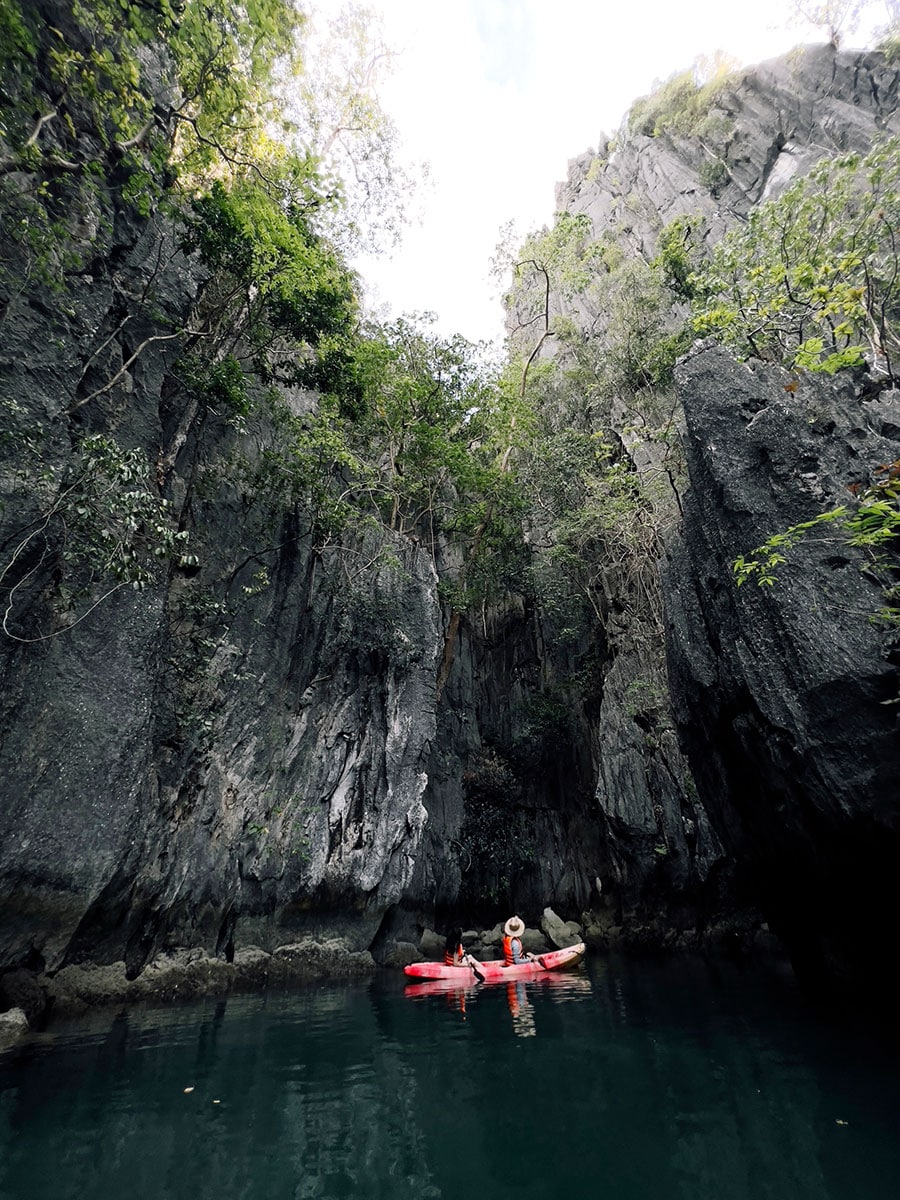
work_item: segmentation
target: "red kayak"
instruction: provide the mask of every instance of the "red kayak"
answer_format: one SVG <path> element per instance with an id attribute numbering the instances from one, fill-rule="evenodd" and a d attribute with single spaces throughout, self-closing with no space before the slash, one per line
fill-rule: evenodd
<path id="1" fill-rule="evenodd" d="M 499 961 L 479 962 L 476 968 L 468 966 L 449 966 L 443 963 L 433 962 L 414 963 L 403 968 L 407 975 L 421 979 L 456 981 L 463 985 L 479 982 L 500 982 L 519 979 L 530 979 L 540 976 L 549 971 L 559 971 L 575 965 L 582 959 L 586 948 L 583 942 L 570 947 L 546 953 L 527 963 L 507 965 Z"/>
<path id="2" fill-rule="evenodd" d="M 580 993 L 590 993 L 592 987 L 590 978 L 585 974 L 578 972 L 567 973 L 557 970 L 533 975 L 525 981 L 527 987 L 534 990 L 528 994 L 552 993 L 557 991 L 568 999 Z M 444 995 L 453 998 L 476 996 L 480 986 L 477 982 L 472 984 L 450 980 L 421 980 L 407 983 L 404 988 L 404 996 L 411 998 L 420 998 Z M 489 980 L 486 982 L 503 982 Z"/>

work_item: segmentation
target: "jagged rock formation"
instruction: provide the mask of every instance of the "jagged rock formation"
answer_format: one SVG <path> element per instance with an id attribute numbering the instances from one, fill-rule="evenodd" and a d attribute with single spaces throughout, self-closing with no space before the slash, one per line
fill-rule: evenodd
<path id="1" fill-rule="evenodd" d="M 194 533 L 202 570 L 180 571 L 144 591 L 118 590 L 75 627 L 66 629 L 53 611 L 52 586 L 39 569 L 40 539 L 24 548 L 29 571 L 7 614 L 10 633 L 3 645 L 2 839 L 3 915 L 1 943 L 5 962 L 39 962 L 51 970 L 74 958 L 125 959 L 134 970 L 165 943 L 227 950 L 236 937 L 269 947 L 295 940 L 290 929 L 353 927 L 353 943 L 368 945 L 385 909 L 408 883 L 424 823 L 425 762 L 434 730 L 434 680 L 440 616 L 433 563 L 407 542 L 396 545 L 397 565 L 389 585 L 403 616 L 403 629 L 366 630 L 339 561 L 323 563 L 282 513 L 271 585 L 254 593 L 252 577 L 264 546 L 226 472 L 207 462 L 206 492 L 201 500 L 191 476 L 198 470 L 196 442 L 188 444 L 167 487 Z M 142 356 L 100 403 L 78 408 L 78 387 L 93 388 L 87 371 L 112 379 L 145 336 L 184 319 L 193 297 L 193 269 L 174 248 L 167 225 L 119 222 L 116 243 L 104 248 L 69 313 L 26 294 L 9 299 L 5 328 L 4 394 L 17 406 L 19 428 L 47 430 L 40 461 L 60 479 L 73 458 L 68 430 L 87 420 L 155 459 L 171 434 L 171 364 L 164 354 Z M 21 446 L 13 445 L 6 475 L 12 496 L 3 513 L 4 541 L 9 550 L 41 524 L 43 495 L 16 482 Z M 116 334 L 121 291 L 139 294 L 153 269 L 157 323 Z M 407 640 L 409 654 L 390 646 L 391 636 Z M 363 562 L 372 548 L 360 543 L 355 553 Z M 318 891 L 317 905 L 296 904 Z M 97 369 L 97 346 L 103 346 L 103 372 Z"/>
<path id="2" fill-rule="evenodd" d="M 116 996 L 140 995 L 129 980 L 160 953 L 188 946 L 228 958 L 338 937 L 348 954 L 406 939 L 425 918 L 463 912 L 493 920 L 507 899 L 535 916 L 549 904 L 564 917 L 605 905 L 601 927 L 692 940 L 705 925 L 762 907 L 789 940 L 807 915 L 799 898 L 846 865 L 837 847 L 856 845 L 851 877 L 876 904 L 887 894 L 861 885 L 891 816 L 890 686 L 875 634 L 862 620 L 822 621 L 811 640 L 802 612 L 826 577 L 839 604 L 871 605 L 874 589 L 843 560 L 773 595 L 735 594 L 728 580 L 731 557 L 840 494 L 853 455 L 895 455 L 896 430 L 884 404 L 860 408 L 839 382 L 810 394 L 822 429 L 786 412 L 777 376 L 757 377 L 708 353 L 684 368 L 689 485 L 666 503 L 669 673 L 657 591 L 638 600 L 625 579 L 611 579 L 604 624 L 585 645 L 557 645 L 554 624 L 517 599 L 461 625 L 452 670 L 438 700 L 435 687 L 448 617 L 437 590 L 441 564 L 415 542 L 382 529 L 323 554 L 293 509 L 251 501 L 230 469 L 235 448 L 258 454 L 263 432 L 236 433 L 220 412 L 188 432 L 170 330 L 187 325 L 204 277 L 164 218 L 139 218 L 108 180 L 71 219 L 69 233 L 87 265 L 64 304 L 29 279 L 3 297 L 0 393 L 5 403 L 0 544 L 4 549 L 7 636 L 0 641 L 0 967 L 61 973 L 88 962 L 115 963 Z M 877 130 L 896 126 L 897 74 L 879 58 L 820 50 L 748 74 L 718 98 L 716 196 L 699 181 L 710 150 L 687 137 L 639 137 L 574 163 L 558 201 L 645 256 L 665 219 L 702 210 L 713 234 L 830 148 L 865 148 Z M 61 596 L 39 532 L 82 433 L 107 433 L 159 465 L 158 483 L 198 555 L 141 591 L 118 589 L 75 625 L 86 599 Z M 845 962 L 860 906 L 822 921 L 821 956 Z M 563 720 L 545 697 L 576 674 L 589 681 Z M 797 480 L 798 447 L 819 465 Z M 628 617 L 640 608 L 640 637 Z"/>
<path id="3" fill-rule="evenodd" d="M 722 83 L 702 120 L 693 129 L 665 128 L 654 137 L 652 128 L 625 130 L 613 139 L 602 137 L 597 153 L 590 151 L 569 162 L 568 180 L 557 188 L 557 210 L 587 214 L 597 237 L 608 232 L 638 257 L 653 257 L 659 230 L 677 216 L 705 218 L 710 242 L 716 242 L 735 220 L 742 220 L 753 206 L 779 195 L 793 178 L 806 173 L 822 156 L 867 151 L 877 136 L 900 131 L 897 69 L 879 52 L 838 52 L 829 45 L 799 48 L 788 55 L 739 72 Z"/>
<path id="4" fill-rule="evenodd" d="M 877 935 L 860 947 L 861 928 L 878 929 L 889 831 L 896 820 L 897 756 L 890 742 L 896 680 L 881 636 L 866 618 L 880 607 L 878 586 L 858 576 L 856 560 L 837 553 L 830 566 L 803 556 L 804 580 L 763 596 L 746 587 L 737 601 L 731 575 L 732 560 L 772 534 L 846 499 L 846 486 L 879 463 L 897 459 L 895 419 L 855 397 L 852 384 L 819 380 L 793 407 L 776 372 L 753 374 L 711 351 L 676 371 L 687 424 L 686 462 L 680 472 L 665 471 L 672 488 L 653 487 L 662 541 L 671 557 L 660 585 L 667 615 L 667 662 L 625 632 L 614 648 L 600 703 L 597 801 L 622 906 L 633 924 L 664 911 L 662 923 L 677 927 L 758 905 L 795 954 L 832 976 L 872 965 Z M 711 242 L 825 154 L 868 150 L 879 134 L 900 130 L 897 102 L 900 73 L 879 53 L 844 53 L 812 47 L 742 73 L 721 86 L 697 129 L 634 127 L 573 162 L 556 198 L 560 211 L 588 216 L 593 234 L 649 262 L 662 226 L 682 215 Z M 573 320 L 587 339 L 603 334 L 603 318 L 574 296 L 555 293 L 551 311 Z M 632 681 L 658 698 L 650 710 L 664 729 L 647 749 L 634 722 L 648 724 L 626 691 Z M 621 436 L 637 470 L 658 482 L 661 455 L 631 430 Z M 613 403 L 609 419 L 620 431 L 635 419 L 633 406 Z M 835 880 L 852 880 L 853 902 Z M 567 353 L 551 339 L 548 353 Z M 806 596 L 801 615 L 796 587 Z"/>
<path id="5" fill-rule="evenodd" d="M 664 576 L 671 685 L 682 734 L 704 806 L 738 869 L 740 887 L 757 898 L 799 965 L 818 980 L 838 980 L 849 990 L 887 983 L 884 949 L 890 936 L 892 864 L 898 849 L 900 654 L 875 617 L 884 604 L 885 579 L 872 574 L 870 553 L 849 545 L 832 530 L 812 533 L 789 554 L 773 587 L 737 586 L 722 567 L 772 534 L 848 501 L 848 486 L 868 477 L 874 465 L 900 460 L 900 395 L 895 391 L 867 398 L 856 380 L 806 375 L 794 391 L 789 373 L 761 364 L 741 366 L 713 347 L 691 357 L 679 374 L 690 481 L 681 529 L 671 540 Z"/>
<path id="6" fill-rule="evenodd" d="M 67 963 L 124 961 L 130 977 L 160 950 L 187 945 L 231 959 L 236 943 L 274 949 L 309 935 L 344 935 L 351 950 L 369 945 L 386 909 L 401 897 L 412 876 L 425 822 L 426 767 L 435 728 L 434 684 L 441 618 L 434 563 L 410 541 L 383 531 L 371 545 L 363 535 L 331 557 L 317 552 L 291 507 L 254 503 L 234 474 L 231 453 L 260 454 L 258 426 L 238 438 L 221 410 L 199 420 L 176 364 L 185 347 L 172 331 L 188 327 L 205 280 L 205 271 L 181 249 L 182 231 L 165 215 L 147 216 L 121 196 L 123 181 L 111 154 L 109 176 L 72 187 L 64 231 L 53 231 L 30 257 L 7 226 L 0 248 L 4 262 L 0 358 L 3 624 L 0 651 L 0 964 L 56 972 Z M 113 586 L 105 596 L 89 581 L 61 592 L 59 564 L 77 508 L 59 506 L 78 473 L 79 442 L 98 433 L 157 466 L 155 482 L 181 529 L 190 530 L 196 561 L 158 572 L 144 590 Z M 62 239 L 78 274 L 73 286 L 55 292 L 40 279 Z M 3 158 L 4 201 L 28 195 L 34 179 Z M 168 63 L 147 61 L 164 112 Z M 50 5 L 49 23 L 67 28 L 65 6 Z M 362 569 L 388 545 L 392 564 Z M 376 604 L 383 595 L 394 602 L 391 614 Z"/>

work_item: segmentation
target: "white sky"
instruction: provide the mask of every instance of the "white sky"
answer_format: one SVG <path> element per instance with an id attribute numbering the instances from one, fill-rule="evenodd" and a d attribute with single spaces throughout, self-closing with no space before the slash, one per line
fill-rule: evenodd
<path id="1" fill-rule="evenodd" d="M 565 0 L 362 0 L 382 16 L 386 43 L 399 52 L 382 89 L 383 104 L 395 119 L 403 139 L 403 158 L 431 163 L 432 184 L 420 196 L 421 223 L 411 226 L 393 259 L 361 260 L 357 265 L 369 288 L 368 301 L 386 305 L 391 313 L 433 311 L 442 334 L 461 333 L 473 341 L 502 338 L 503 320 L 497 287 L 490 277 L 490 262 L 503 225 L 511 220 L 522 235 L 553 220 L 555 183 L 565 178 L 567 161 L 598 144 L 601 132 L 613 134 L 633 100 L 651 90 L 654 82 L 690 66 L 698 56 L 722 50 L 747 65 L 783 53 L 800 41 L 825 41 L 821 31 L 787 28 L 791 0 Z M 340 7 L 340 0 L 318 0 L 315 7 L 324 13 Z"/>

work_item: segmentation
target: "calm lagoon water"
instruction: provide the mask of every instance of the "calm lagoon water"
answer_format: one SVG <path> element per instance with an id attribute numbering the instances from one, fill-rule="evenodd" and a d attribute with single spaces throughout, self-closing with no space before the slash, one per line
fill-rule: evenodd
<path id="1" fill-rule="evenodd" d="M 578 974 L 512 987 L 487 985 L 467 993 L 406 986 L 394 973 L 361 985 L 325 986 L 96 1016 L 79 1024 L 59 1024 L 0 1057 L 0 1200 L 305 1200 L 311 1198 L 543 1200 L 574 1195 L 614 1200 L 896 1200 L 900 1193 L 900 1054 L 883 1036 L 812 1011 L 787 980 L 736 966 L 689 960 L 617 960 L 596 956 Z"/>

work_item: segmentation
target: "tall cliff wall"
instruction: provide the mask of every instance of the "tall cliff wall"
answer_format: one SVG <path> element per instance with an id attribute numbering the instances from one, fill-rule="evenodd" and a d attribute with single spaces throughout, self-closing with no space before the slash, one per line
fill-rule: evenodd
<path id="1" fill-rule="evenodd" d="M 677 390 L 664 405 L 673 423 L 684 422 L 681 454 L 642 435 L 652 423 L 626 391 L 610 397 L 604 416 L 655 499 L 663 569 L 659 582 L 667 629 L 652 652 L 623 635 L 600 700 L 597 804 L 624 903 L 635 897 L 633 920 L 652 915 L 654 865 L 667 921 L 679 921 L 679 897 L 690 901 L 691 920 L 710 918 L 724 898 L 733 913 L 757 905 L 799 961 L 822 977 L 877 975 L 888 907 L 884 888 L 897 818 L 896 673 L 891 637 L 869 619 L 882 605 L 878 584 L 860 574 L 860 555 L 809 549 L 776 588 L 734 587 L 732 562 L 769 536 L 847 500 L 849 487 L 897 457 L 895 395 L 873 402 L 872 380 L 808 378 L 795 396 L 795 380 L 772 368 L 747 369 L 709 348 L 676 368 Z M 841 53 L 822 47 L 804 49 L 723 82 L 701 112 L 678 118 L 643 101 L 619 136 L 573 162 L 556 198 L 560 211 L 587 218 L 593 235 L 647 264 L 656 255 L 660 230 L 678 216 L 710 245 L 757 204 L 776 197 L 823 155 L 868 150 L 877 137 L 900 129 L 897 69 L 879 53 Z M 672 736 L 647 754 L 616 675 L 647 677 L 647 660 L 661 663 L 652 676 Z M 550 314 L 574 322 L 586 344 L 602 345 L 610 314 L 570 287 L 553 291 Z M 549 338 L 544 353 L 564 364 L 572 361 L 571 338 Z M 653 865 L 654 842 L 665 858 Z"/>
<path id="2" fill-rule="evenodd" d="M 684 499 L 684 521 L 670 539 L 663 573 L 671 686 L 683 739 L 704 805 L 738 869 L 742 889 L 754 895 L 808 977 L 872 996 L 888 983 L 892 917 L 891 864 L 898 850 L 900 654 L 896 637 L 878 621 L 886 579 L 872 570 L 873 556 L 829 531 L 803 540 L 780 568 L 774 587 L 738 586 L 727 574 L 727 564 L 771 535 L 847 502 L 849 488 L 879 465 L 900 459 L 900 392 L 867 396 L 856 380 L 805 375 L 796 390 L 784 390 L 794 376 L 765 364 L 736 365 L 723 351 L 711 347 L 690 358 L 680 373 L 690 485 Z"/>
<path id="3" fill-rule="evenodd" d="M 33 162 L 0 143 L 0 183 L 7 220 L 0 238 L 2 281 L 0 580 L 3 626 L 0 642 L 0 969 L 23 966 L 52 973 L 71 963 L 124 961 L 133 975 L 158 952 L 190 946 L 227 957 L 240 946 L 276 947 L 310 935 L 361 950 L 449 911 L 490 915 L 502 904 L 581 906 L 602 863 L 591 811 L 591 754 L 572 736 L 533 748 L 534 704 L 546 679 L 540 624 L 518 598 L 461 626 L 452 675 L 438 704 L 436 683 L 449 615 L 438 593 L 440 561 L 415 538 L 369 520 L 339 540 L 318 535 L 304 506 L 252 482 L 278 438 L 266 401 L 268 380 L 256 379 L 252 416 L 233 411 L 224 394 L 198 396 L 185 365 L 218 284 L 187 245 L 184 226 L 153 190 L 136 196 L 120 149 L 96 132 L 87 102 L 58 97 L 55 83 L 37 72 L 43 156 Z M 153 525 L 189 538 L 187 556 L 165 552 L 137 588 L 114 572 L 128 546 L 122 530 L 152 546 Z M 172 108 L 171 62 L 145 47 L 141 64 L 159 113 Z M 64 2 L 45 0 L 42 15 L 81 50 L 81 35 Z M 278 400 L 289 414 L 315 411 L 315 394 L 281 387 Z M 521 853 L 506 859 L 504 822 L 519 823 Z M 90 444 L 100 465 L 85 465 Z M 89 159 L 104 169 L 80 172 Z"/>
<path id="4" fill-rule="evenodd" d="M 344 559 L 322 560 L 289 511 L 260 510 L 231 481 L 222 456 L 235 446 L 225 424 L 189 439 L 164 486 L 201 564 L 177 569 L 141 590 L 119 588 L 72 628 L 66 628 L 95 597 L 60 598 L 41 524 L 74 457 L 73 434 L 100 430 L 155 461 L 169 439 L 180 396 L 165 353 L 145 355 L 122 371 L 139 343 L 185 321 L 197 286 L 196 273 L 174 248 L 167 223 L 129 219 L 110 201 L 114 244 L 98 247 L 93 272 L 63 309 L 26 290 L 9 299 L 5 315 L 4 395 L 14 408 L 16 435 L 7 446 L 6 480 L 11 492 L 1 518 L 7 558 L 23 547 L 7 578 L 7 635 L 3 645 L 2 839 L 3 955 L 7 961 L 42 960 L 49 969 L 74 956 L 126 957 L 134 967 L 165 942 L 221 947 L 233 940 L 283 941 L 307 919 L 297 898 L 318 895 L 325 922 L 334 911 L 354 911 L 354 943 L 368 943 L 385 906 L 398 898 L 410 878 L 424 822 L 425 762 L 434 730 L 434 679 L 440 616 L 433 565 L 408 542 L 397 542 L 395 567 L 369 571 L 354 590 L 345 567 L 373 556 L 364 542 Z M 156 318 L 121 329 L 121 295 L 142 295 L 152 271 Z M 382 589 L 396 600 L 403 624 L 372 629 L 361 599 Z M 53 474 L 48 489 L 28 462 L 23 438 L 37 430 L 40 468 Z M 116 385 L 82 408 L 79 399 L 118 374 Z M 266 588 L 253 579 L 262 565 L 272 573 Z"/>
<path id="5" fill-rule="evenodd" d="M 620 561 L 603 569 L 598 622 L 577 636 L 521 595 L 462 618 L 446 686 L 437 689 L 449 615 L 439 592 L 440 574 L 460 551 L 446 543 L 434 555 L 415 539 L 370 525 L 340 544 L 322 544 L 297 506 L 251 492 L 235 462 L 260 460 L 273 434 L 262 416 L 243 427 L 215 403 L 194 421 L 174 329 L 189 329 L 210 280 L 163 213 L 141 215 L 111 170 L 108 179 L 72 196 L 65 233 L 76 262 L 62 294 L 49 291 L 6 232 L 0 368 L 4 635 L 0 642 L 0 965 L 53 972 L 71 963 L 125 961 L 132 975 L 159 951 L 187 945 L 229 957 L 236 947 L 340 936 L 351 950 L 382 946 L 429 920 L 458 916 L 493 922 L 511 903 L 533 918 L 547 902 L 571 916 L 594 905 L 605 928 L 634 939 L 695 940 L 708 924 L 763 911 L 791 942 L 809 914 L 800 900 L 842 866 L 838 845 L 855 845 L 852 879 L 866 876 L 869 851 L 892 826 L 891 779 L 889 666 L 873 629 L 834 612 L 871 603 L 874 588 L 845 563 L 811 562 L 808 579 L 762 597 L 732 593 L 730 560 L 769 533 L 838 495 L 853 458 L 897 458 L 891 405 L 860 406 L 841 383 L 813 388 L 789 417 L 779 377 L 749 373 L 708 352 L 685 365 L 680 394 L 687 421 L 685 466 L 655 498 L 666 582 Z M 705 212 L 712 235 L 829 148 L 867 146 L 877 130 L 896 126 L 897 74 L 878 56 L 837 55 L 822 49 L 748 74 L 719 95 L 716 195 L 699 181 L 709 152 L 687 136 L 633 136 L 575 163 L 558 202 L 646 258 L 661 225 L 675 213 Z M 119 586 L 107 596 L 66 561 L 66 498 L 86 435 L 100 435 L 141 456 L 175 529 L 189 534 L 191 556 L 157 571 L 142 590 Z M 846 963 L 865 901 L 885 901 L 877 887 L 821 921 L 820 958 Z M 811 640 L 800 611 L 825 579 L 843 587 Z M 633 466 L 658 476 L 656 451 L 626 432 L 621 408 L 612 415 Z M 294 413 L 315 407 L 316 396 L 289 389 L 281 397 Z M 26 171 L 6 174 L 7 196 L 34 186 Z M 583 320 L 578 300 L 555 295 L 555 312 Z M 828 469 L 798 486 L 813 458 Z M 868 732 L 867 750 L 851 763 L 850 748 Z M 872 798 L 861 810 L 852 798 L 860 787 Z"/>

